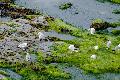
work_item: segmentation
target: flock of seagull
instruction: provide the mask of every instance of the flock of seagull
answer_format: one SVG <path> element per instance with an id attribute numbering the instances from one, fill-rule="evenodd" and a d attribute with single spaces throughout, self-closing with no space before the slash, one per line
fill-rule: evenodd
<path id="1" fill-rule="evenodd" d="M 72 44 L 70 45 L 69 45 L 68 49 L 72 51 L 77 52 L 80 50 L 77 48 Z M 39 39 L 39 40 L 43 40 L 47 38 L 47 36 L 41 32 L 38 33 Z M 26 47 L 27 49 L 27 43 L 23 43 L 19 45 L 18 46 L 18 47 L 24 50 L 25 50 Z M 30 61 L 31 59 L 31 57 L 29 53 L 27 53 L 26 56 L 26 61 Z M 106 45 L 108 49 L 109 47 L 110 49 L 110 47 L 112 43 L 110 40 L 108 40 Z M 94 28 L 90 28 L 90 30 L 89 28 L 90 34 L 95 34 L 95 29 Z M 94 54 L 89 57 L 92 59 L 96 59 L 97 57 L 98 56 Z M 113 49 L 116 50 L 120 50 L 120 44 L 118 45 Z M 98 45 L 94 46 L 95 51 L 96 50 L 100 49 L 99 48 Z M 49 41 L 49 40 L 48 39 L 48 41 Z"/>

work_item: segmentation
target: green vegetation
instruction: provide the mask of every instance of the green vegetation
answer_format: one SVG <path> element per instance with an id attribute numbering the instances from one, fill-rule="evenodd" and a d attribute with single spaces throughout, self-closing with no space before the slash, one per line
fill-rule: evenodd
<path id="1" fill-rule="evenodd" d="M 120 0 L 112 0 L 112 2 L 119 3 L 120 5 Z"/>
<path id="2" fill-rule="evenodd" d="M 115 11 L 114 9 L 112 13 L 116 14 L 120 14 L 120 10 L 116 9 Z"/>
<path id="3" fill-rule="evenodd" d="M 120 0 L 97 0 L 97 1 L 105 3 L 103 2 L 110 2 L 120 4 Z"/>
<path id="4" fill-rule="evenodd" d="M 70 9 L 73 4 L 69 2 L 67 3 L 61 4 L 59 7 L 59 9 L 64 10 L 68 9 L 69 7 Z"/>
<path id="5" fill-rule="evenodd" d="M 116 35 L 120 35 L 120 30 L 112 30 L 112 34 Z"/>
<path id="6" fill-rule="evenodd" d="M 120 54 L 119 56 L 120 52 L 118 51 L 112 51 L 113 48 L 120 43 L 120 37 L 118 36 L 108 35 L 102 34 L 98 34 L 92 35 L 88 34 L 88 32 L 84 30 L 83 31 L 79 29 L 75 28 L 72 28 L 71 25 L 63 24 L 64 23 L 60 20 L 56 20 L 50 23 L 52 29 L 54 29 L 59 32 L 60 32 L 61 28 L 65 28 L 66 29 L 71 30 L 70 33 L 71 34 L 78 37 L 77 39 L 69 41 L 63 41 L 66 43 L 62 44 L 55 44 L 53 47 L 52 54 L 53 52 L 53 57 L 55 57 L 55 61 L 57 61 L 59 63 L 69 63 L 77 66 L 83 69 L 87 72 L 99 73 L 110 72 L 120 72 L 120 64 L 119 66 Z M 69 44 L 73 44 L 79 48 L 79 52 L 72 52 L 69 50 L 68 49 Z M 108 39 L 112 41 L 112 44 L 109 50 L 108 48 L 107 50 L 106 43 Z M 89 57 L 93 54 L 96 54 L 98 59 L 94 60 Z M 93 47 L 96 45 L 100 46 L 99 47 L 98 51 L 97 49 L 96 51 Z M 75 32 L 77 34 L 72 34 Z M 65 56 L 62 56 L 63 55 Z"/>
<path id="7" fill-rule="evenodd" d="M 30 63 L 26 62 L 22 63 L 17 62 L 15 63 L 11 62 L 7 62 L 3 60 L 1 60 L 0 65 L 1 68 L 9 68 L 21 75 L 23 77 L 22 80 L 54 80 L 52 79 L 56 80 L 61 79 L 65 80 L 70 78 L 70 74 L 64 72 L 58 69 L 54 66 L 48 64 L 48 65 L 43 63 L 44 58 L 41 56 L 44 55 L 40 52 L 36 53 L 38 54 L 38 62 L 36 63 Z M 0 73 L 4 74 L 6 74 L 5 72 L 3 73 L 3 71 L 0 71 Z"/>
<path id="8" fill-rule="evenodd" d="M 120 22 L 108 22 L 98 18 L 99 19 L 94 19 L 92 22 L 91 26 L 89 27 L 93 28 L 92 27 L 96 29 L 94 30 L 98 30 L 97 31 L 106 29 L 110 27 L 115 28 L 119 26 L 120 26 Z"/>

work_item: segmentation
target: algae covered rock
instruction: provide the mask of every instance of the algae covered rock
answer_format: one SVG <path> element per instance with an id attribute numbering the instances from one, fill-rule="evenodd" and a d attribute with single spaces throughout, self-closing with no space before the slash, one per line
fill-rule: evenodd
<path id="1" fill-rule="evenodd" d="M 120 35 L 120 30 L 112 30 L 112 34 L 116 35 Z"/>
<path id="2" fill-rule="evenodd" d="M 120 9 L 116 9 L 111 12 L 115 14 L 120 14 Z"/>
<path id="3" fill-rule="evenodd" d="M 58 7 L 60 8 L 58 9 L 65 10 L 72 7 L 73 4 L 69 2 L 67 3 L 62 4 Z"/>
<path id="4" fill-rule="evenodd" d="M 102 30 L 106 29 L 110 27 L 115 27 L 115 25 L 112 25 L 112 24 L 101 19 L 96 19 L 94 20 L 93 20 L 91 25 L 90 28 L 93 28 L 98 31 L 98 30 Z"/>
<path id="5" fill-rule="evenodd" d="M 111 0 L 112 2 L 120 4 L 120 0 Z"/>

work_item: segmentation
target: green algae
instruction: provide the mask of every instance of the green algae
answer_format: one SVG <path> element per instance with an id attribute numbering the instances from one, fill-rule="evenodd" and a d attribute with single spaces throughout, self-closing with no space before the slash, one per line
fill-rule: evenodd
<path id="1" fill-rule="evenodd" d="M 73 4 L 69 2 L 67 3 L 62 4 L 58 7 L 60 8 L 58 9 L 65 10 L 72 7 Z"/>
<path id="2" fill-rule="evenodd" d="M 71 28 L 71 25 L 68 25 L 66 24 L 67 27 L 64 28 L 68 28 L 66 29 L 71 30 L 70 34 L 78 37 L 78 39 L 69 41 L 64 41 L 67 42 L 62 45 L 59 45 L 55 46 L 52 52 L 55 57 L 56 59 L 57 57 L 56 61 L 62 63 L 60 62 L 65 62 L 76 65 L 77 66 L 88 72 L 98 73 L 111 72 L 120 72 L 120 67 L 119 62 L 118 62 L 120 58 L 119 55 L 120 52 L 118 51 L 112 51 L 113 48 L 120 43 L 119 38 L 118 40 L 118 36 L 114 36 L 107 34 L 109 35 L 102 34 L 98 34 L 92 35 L 88 34 L 88 32 L 87 31 L 83 31 L 79 29 L 78 30 L 75 28 Z M 58 21 L 58 20 L 52 24 L 50 22 L 51 27 L 57 31 L 60 32 L 60 28 L 62 27 L 63 28 L 65 27 L 61 25 L 63 24 L 64 25 L 62 21 Z M 79 50 L 78 52 L 71 52 L 68 50 L 68 46 L 69 44 L 73 44 L 78 46 Z M 107 40 L 111 40 L 112 42 L 112 44 L 109 50 L 106 46 L 106 44 Z M 96 60 L 93 60 L 89 57 L 93 54 L 96 54 L 98 56 Z M 96 45 L 100 46 L 99 47 L 98 51 L 97 49 L 96 51 L 93 47 Z M 73 32 L 78 33 L 76 34 L 72 34 Z M 64 56 L 61 55 L 65 54 L 64 55 Z"/>
<path id="3" fill-rule="evenodd" d="M 120 10 L 119 9 L 115 9 L 115 11 L 114 9 L 112 13 L 116 14 L 120 14 Z"/>
<path id="4" fill-rule="evenodd" d="M 117 22 L 108 22 L 103 20 L 99 18 L 95 19 L 92 21 L 92 23 L 90 27 L 93 28 L 95 28 L 95 30 L 99 31 L 100 30 L 104 30 L 110 27 L 115 28 L 120 26 L 120 22 L 119 21 Z"/>
<path id="5" fill-rule="evenodd" d="M 120 4 L 120 0 L 111 0 L 112 2 Z"/>
<path id="6" fill-rule="evenodd" d="M 112 34 L 116 35 L 120 35 L 120 30 L 112 30 Z"/>
<path id="7" fill-rule="evenodd" d="M 120 4 L 120 0 L 96 0 L 103 3 L 105 2 L 109 2 L 113 3 Z"/>

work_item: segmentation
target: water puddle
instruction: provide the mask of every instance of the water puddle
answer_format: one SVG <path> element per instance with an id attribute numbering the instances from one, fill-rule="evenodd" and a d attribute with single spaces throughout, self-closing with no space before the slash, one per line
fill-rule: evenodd
<path id="1" fill-rule="evenodd" d="M 83 72 L 84 71 L 74 66 L 69 66 L 66 64 L 62 64 L 52 63 L 52 65 L 54 65 L 58 67 L 60 69 L 68 73 L 70 73 L 72 78 L 69 80 L 120 80 L 120 74 L 114 73 L 109 73 L 99 74 L 95 74 L 97 75 L 90 73 L 86 73 L 86 74 Z"/>
<path id="2" fill-rule="evenodd" d="M 2 70 L 6 72 L 8 76 L 11 76 L 9 77 L 15 80 L 21 80 L 22 78 L 23 77 L 9 69 L 6 69 L 0 68 L 0 70 Z"/>

